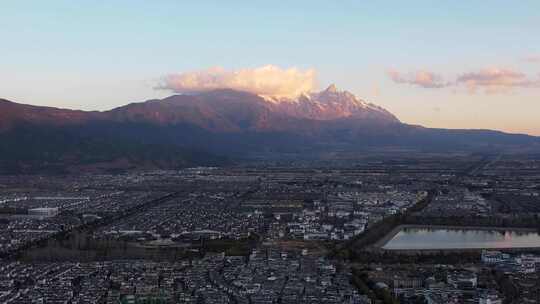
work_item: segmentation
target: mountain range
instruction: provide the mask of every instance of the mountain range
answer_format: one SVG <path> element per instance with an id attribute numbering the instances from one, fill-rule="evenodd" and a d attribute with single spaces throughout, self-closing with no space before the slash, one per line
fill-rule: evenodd
<path id="1" fill-rule="evenodd" d="M 295 98 L 275 98 L 227 89 L 176 95 L 165 98 L 130 104 L 107 111 L 81 111 L 26 105 L 0 99 L 0 171 L 14 173 L 39 171 L 116 170 L 154 168 L 175 168 L 198 165 L 215 165 L 252 157 L 259 154 L 276 155 L 291 153 L 298 155 L 311 155 L 322 152 L 345 151 L 361 153 L 367 149 L 396 148 L 423 151 L 498 151 L 528 149 L 538 149 L 540 142 L 538 137 L 485 130 L 455 130 L 427 128 L 403 123 L 394 115 L 381 107 L 361 100 L 349 92 L 339 90 L 333 84 L 323 91 L 303 94 Z"/>

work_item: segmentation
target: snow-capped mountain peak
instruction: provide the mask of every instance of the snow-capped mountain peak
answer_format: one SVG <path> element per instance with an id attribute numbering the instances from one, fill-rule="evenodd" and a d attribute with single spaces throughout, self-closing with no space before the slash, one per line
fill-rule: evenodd
<path id="1" fill-rule="evenodd" d="M 338 91 L 337 86 L 336 88 L 335 84 L 332 84 L 328 86 L 324 91 L 324 92 L 333 93 L 337 93 Z"/>
<path id="2" fill-rule="evenodd" d="M 359 99 L 353 94 L 347 91 L 340 91 L 333 83 L 325 89 L 319 92 L 304 93 L 295 98 L 282 98 L 280 99 L 264 97 L 265 100 L 271 104 L 275 111 L 282 112 L 290 116 L 319 120 L 331 120 L 351 117 L 381 119 L 394 122 L 398 122 L 397 118 L 387 111 L 379 107 Z"/>

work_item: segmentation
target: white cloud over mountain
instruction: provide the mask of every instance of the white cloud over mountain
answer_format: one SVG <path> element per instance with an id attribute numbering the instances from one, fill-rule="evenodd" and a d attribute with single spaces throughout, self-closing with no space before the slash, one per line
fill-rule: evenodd
<path id="1" fill-rule="evenodd" d="M 273 65 L 268 65 L 256 68 L 249 68 L 234 70 L 227 70 L 220 67 L 216 67 L 204 70 L 175 73 L 165 76 L 158 88 L 170 90 L 179 93 L 185 93 L 207 91 L 217 89 L 231 89 L 245 91 L 265 96 L 281 98 L 284 97 L 295 97 L 301 94 L 315 90 L 317 86 L 316 73 L 313 69 L 302 70 L 293 67 L 284 69 Z"/>

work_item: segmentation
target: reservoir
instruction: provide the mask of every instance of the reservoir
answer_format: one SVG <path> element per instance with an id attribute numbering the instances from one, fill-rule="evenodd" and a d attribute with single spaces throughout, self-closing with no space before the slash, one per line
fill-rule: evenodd
<path id="1" fill-rule="evenodd" d="M 391 250 L 432 250 L 455 249 L 487 249 L 532 248 L 540 248 L 540 236 L 537 231 L 518 229 L 520 230 L 492 228 L 494 229 L 482 228 L 458 228 L 419 226 L 405 226 L 398 227 L 398 231 L 382 246 L 382 249 Z"/>

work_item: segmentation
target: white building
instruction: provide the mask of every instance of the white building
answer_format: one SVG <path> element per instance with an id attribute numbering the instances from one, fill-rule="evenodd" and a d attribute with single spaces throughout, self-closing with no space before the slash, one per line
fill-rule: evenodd
<path id="1" fill-rule="evenodd" d="M 490 293 L 486 293 L 479 296 L 479 304 L 502 304 L 502 299 L 496 294 Z"/>
<path id="2" fill-rule="evenodd" d="M 28 215 L 46 217 L 53 217 L 59 214 L 59 209 L 57 208 L 34 208 L 28 210 Z"/>

